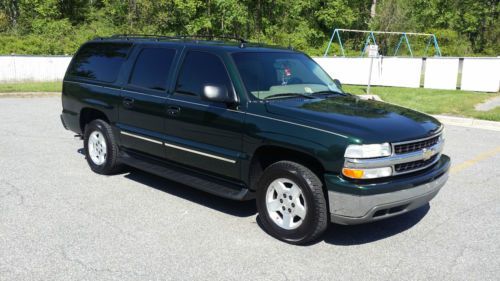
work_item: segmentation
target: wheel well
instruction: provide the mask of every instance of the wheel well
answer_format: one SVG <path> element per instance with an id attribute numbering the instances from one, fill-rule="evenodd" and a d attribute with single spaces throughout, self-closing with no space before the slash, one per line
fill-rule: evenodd
<path id="1" fill-rule="evenodd" d="M 104 113 L 98 110 L 91 108 L 85 108 L 81 110 L 79 124 L 80 122 L 80 128 L 83 135 L 85 127 L 85 126 L 92 121 L 97 119 L 101 119 L 109 123 L 109 120 Z"/>
<path id="2" fill-rule="evenodd" d="M 258 182 L 263 172 L 267 167 L 276 162 L 286 160 L 295 162 L 303 165 L 313 171 L 322 181 L 322 175 L 325 171 L 323 165 L 315 158 L 305 153 L 290 149 L 274 146 L 263 146 L 256 150 L 252 158 L 250 166 L 249 182 L 251 189 L 255 189 L 254 185 Z"/>

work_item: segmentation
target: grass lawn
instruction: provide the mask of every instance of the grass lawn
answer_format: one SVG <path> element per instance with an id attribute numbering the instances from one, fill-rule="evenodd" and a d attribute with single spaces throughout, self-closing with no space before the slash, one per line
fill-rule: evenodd
<path id="1" fill-rule="evenodd" d="M 0 93 L 5 93 L 28 92 L 61 92 L 62 88 L 62 81 L 56 82 L 33 82 L 11 83 L 0 83 Z"/>
<path id="2" fill-rule="evenodd" d="M 500 94 L 496 93 L 473 92 L 454 90 L 440 90 L 419 88 L 417 89 L 409 88 L 387 87 L 371 87 L 370 93 L 377 95 L 385 101 L 431 114 L 439 114 L 466 117 L 470 117 L 487 120 L 500 121 L 500 106 L 490 111 L 477 111 L 473 108 L 476 104 L 481 103 L 488 99 L 496 97 L 500 97 Z M 343 85 L 343 89 L 347 92 L 355 94 L 365 94 L 366 86 L 347 85 Z"/>

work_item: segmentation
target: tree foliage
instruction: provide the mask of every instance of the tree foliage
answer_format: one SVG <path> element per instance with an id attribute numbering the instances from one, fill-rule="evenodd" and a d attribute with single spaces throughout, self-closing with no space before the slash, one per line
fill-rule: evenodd
<path id="1" fill-rule="evenodd" d="M 378 15 L 371 23 L 370 28 L 381 30 L 398 30 L 435 33 L 439 40 L 445 55 L 451 55 L 460 56 L 473 54 L 500 55 L 500 0 L 463 0 L 459 1 L 453 0 L 385 0 L 379 4 Z"/>
<path id="2" fill-rule="evenodd" d="M 500 5 L 498 0 L 462 0 L 324 0 L 0 0 L 0 54 L 73 54 L 81 43 L 94 37 L 115 34 L 133 33 L 170 35 L 183 34 L 228 35 L 241 36 L 254 41 L 293 47 L 315 55 L 322 53 L 334 28 L 369 29 L 395 31 L 436 32 L 444 55 L 462 56 L 475 54 L 499 55 L 500 51 Z M 359 50 L 364 38 L 346 37 L 351 41 L 345 42 L 348 48 Z M 384 39 L 388 46 L 392 39 Z"/>

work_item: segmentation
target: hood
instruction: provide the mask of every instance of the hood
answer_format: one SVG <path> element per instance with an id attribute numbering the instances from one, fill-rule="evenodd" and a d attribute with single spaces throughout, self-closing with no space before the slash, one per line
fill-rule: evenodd
<path id="1" fill-rule="evenodd" d="M 306 99 L 283 99 L 270 101 L 267 105 L 267 112 L 295 120 L 295 122 L 329 130 L 358 139 L 363 143 L 397 142 L 423 138 L 433 134 L 440 129 L 441 125 L 439 121 L 428 115 L 406 108 L 373 100 L 363 100 L 356 96 L 333 96 L 328 98 Z"/>

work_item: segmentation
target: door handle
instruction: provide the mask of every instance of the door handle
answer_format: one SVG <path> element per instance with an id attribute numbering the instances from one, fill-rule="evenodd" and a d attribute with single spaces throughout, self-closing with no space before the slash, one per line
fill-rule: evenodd
<path id="1" fill-rule="evenodd" d="M 128 98 L 128 97 L 123 99 L 123 106 L 126 108 L 132 108 L 134 104 L 135 100 L 132 98 Z"/>
<path id="2" fill-rule="evenodd" d="M 167 114 L 170 116 L 175 116 L 179 114 L 181 110 L 181 108 L 177 106 L 168 106 L 167 109 Z"/>

